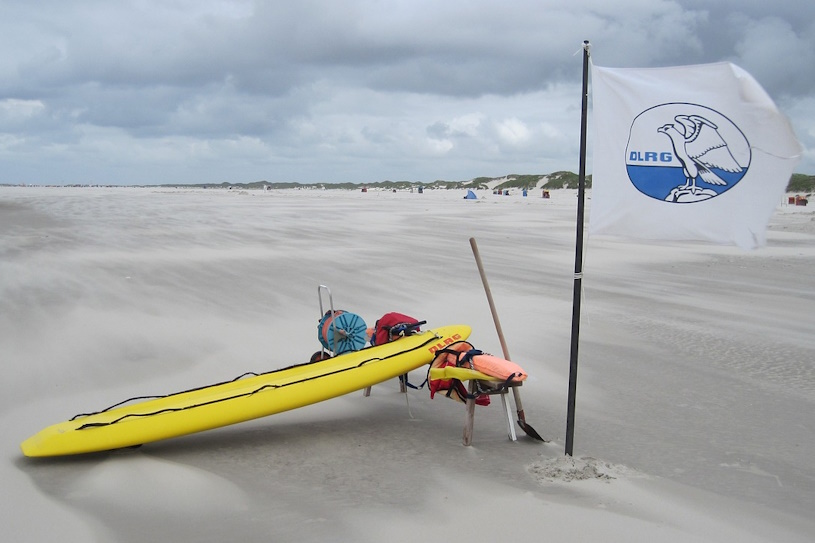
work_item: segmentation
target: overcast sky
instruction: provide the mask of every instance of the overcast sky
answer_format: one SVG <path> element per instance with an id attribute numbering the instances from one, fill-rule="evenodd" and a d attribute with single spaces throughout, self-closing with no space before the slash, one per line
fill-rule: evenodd
<path id="1" fill-rule="evenodd" d="M 0 183 L 98 183 L 127 184 L 276 181 L 345 182 L 462 180 L 515 173 L 549 173 L 560 170 L 578 171 L 582 40 L 591 40 L 593 63 L 609 67 L 647 67 L 730 61 L 752 73 L 790 119 L 806 152 L 796 171 L 815 175 L 815 2 L 811 0 L 499 0 L 286 0 L 0 1 Z"/>

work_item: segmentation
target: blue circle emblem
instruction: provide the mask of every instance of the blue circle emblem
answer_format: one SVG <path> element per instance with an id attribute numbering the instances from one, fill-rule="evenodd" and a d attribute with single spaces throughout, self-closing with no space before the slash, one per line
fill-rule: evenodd
<path id="1" fill-rule="evenodd" d="M 721 195 L 741 181 L 749 168 L 751 160 L 751 148 L 743 132 L 723 114 L 704 106 L 686 103 L 668 103 L 649 108 L 641 113 L 633 120 L 626 150 L 626 168 L 630 181 L 641 193 L 659 200 L 674 203 L 691 203 L 703 201 Z"/>

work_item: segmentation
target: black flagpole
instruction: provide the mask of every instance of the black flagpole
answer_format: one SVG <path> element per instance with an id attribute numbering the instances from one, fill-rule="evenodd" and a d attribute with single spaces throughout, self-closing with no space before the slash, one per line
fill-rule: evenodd
<path id="1" fill-rule="evenodd" d="M 587 39 L 583 44 L 583 54 L 582 110 L 581 119 L 580 154 L 578 196 L 577 221 L 572 321 L 570 366 L 565 454 L 569 456 L 573 456 L 573 450 L 575 415 L 577 378 L 582 276 L 583 244 L 585 189 L 586 138 L 588 98 L 588 73 L 590 44 Z"/>

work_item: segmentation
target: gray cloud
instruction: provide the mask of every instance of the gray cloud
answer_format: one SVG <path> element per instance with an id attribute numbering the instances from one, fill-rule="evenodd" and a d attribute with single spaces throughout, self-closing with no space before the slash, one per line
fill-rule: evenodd
<path id="1" fill-rule="evenodd" d="M 766 3 L 740 1 L 665 0 L 577 1 L 567 5 L 556 1 L 378 2 L 371 0 L 283 2 L 176 1 L 172 2 L 4 2 L 0 33 L 0 157 L 5 165 L 0 182 L 50 182 L 58 171 L 67 183 L 93 176 L 143 183 L 170 172 L 187 182 L 260 179 L 368 181 L 390 178 L 425 180 L 576 168 L 579 119 L 580 47 L 583 39 L 591 39 L 594 62 L 608 66 L 657 66 L 730 60 L 751 72 L 792 118 L 808 154 L 801 171 L 815 171 L 813 123 L 815 11 L 809 0 Z"/>

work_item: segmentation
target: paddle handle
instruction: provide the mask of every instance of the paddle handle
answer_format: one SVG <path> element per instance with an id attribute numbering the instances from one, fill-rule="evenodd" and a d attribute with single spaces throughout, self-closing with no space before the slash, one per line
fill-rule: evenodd
<path id="1" fill-rule="evenodd" d="M 471 237 L 469 240 L 479 272 L 485 291 L 501 346 L 504 358 L 511 361 L 505 339 L 488 282 L 475 238 Z"/>

